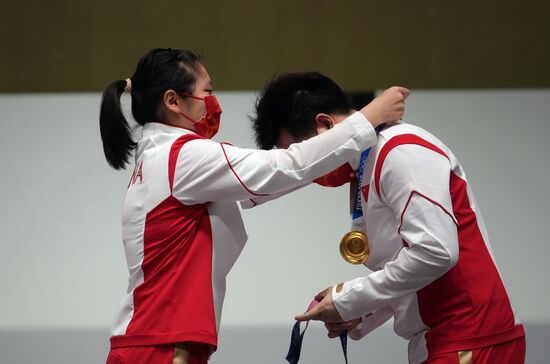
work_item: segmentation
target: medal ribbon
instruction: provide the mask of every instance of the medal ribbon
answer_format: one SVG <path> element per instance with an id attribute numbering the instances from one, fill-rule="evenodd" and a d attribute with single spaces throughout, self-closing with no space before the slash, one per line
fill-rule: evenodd
<path id="1" fill-rule="evenodd" d="M 300 321 L 296 321 L 293 327 L 291 337 L 290 345 L 288 353 L 285 359 L 291 364 L 298 364 L 300 357 L 302 344 L 304 335 L 309 325 L 309 321 L 307 321 L 304 330 L 300 333 Z M 347 353 L 347 335 L 348 333 L 347 330 L 340 333 L 340 340 L 345 361 L 346 364 L 348 364 Z M 306 312 L 316 306 L 320 302 L 313 300 L 310 304 Z"/>
<path id="2" fill-rule="evenodd" d="M 361 185 L 362 177 L 366 168 L 366 164 L 371 148 L 364 150 L 361 154 L 359 167 L 356 173 L 355 191 L 354 195 L 352 211 L 351 215 L 352 221 L 352 231 L 362 231 L 363 223 L 362 219 L 363 213 L 361 203 Z"/>

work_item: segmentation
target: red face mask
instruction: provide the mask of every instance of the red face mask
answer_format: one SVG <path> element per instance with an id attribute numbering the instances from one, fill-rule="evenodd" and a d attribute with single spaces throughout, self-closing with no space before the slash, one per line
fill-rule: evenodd
<path id="1" fill-rule="evenodd" d="M 323 176 L 316 179 L 313 182 L 326 187 L 338 187 L 353 180 L 354 171 L 350 164 L 346 163 L 335 170 Z"/>
<path id="2" fill-rule="evenodd" d="M 205 138 L 210 139 L 218 132 L 219 128 L 222 109 L 214 95 L 208 95 L 203 98 L 197 97 L 193 95 L 185 93 L 178 93 L 180 94 L 194 99 L 201 100 L 205 102 L 205 113 L 200 119 L 195 121 L 187 115 L 182 112 L 180 112 L 181 115 L 192 122 L 193 122 L 195 129 L 197 133 Z"/>

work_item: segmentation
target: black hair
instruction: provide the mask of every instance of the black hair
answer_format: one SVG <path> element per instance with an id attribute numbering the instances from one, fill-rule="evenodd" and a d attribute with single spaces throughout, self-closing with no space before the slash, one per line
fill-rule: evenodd
<path id="1" fill-rule="evenodd" d="M 333 80 L 317 72 L 305 72 L 303 73 L 286 73 L 277 77 L 266 85 L 260 92 L 255 105 L 255 116 L 251 117 L 257 145 L 262 149 L 271 149 L 275 144 L 282 130 L 285 129 L 293 138 L 301 138 L 313 135 L 316 129 L 315 116 L 319 113 L 349 113 L 353 108 L 343 91 Z"/>
<path id="2" fill-rule="evenodd" d="M 135 71 L 131 78 L 131 106 L 134 119 L 141 125 L 148 122 L 161 121 L 163 117 L 160 113 L 159 105 L 163 98 L 165 92 L 170 89 L 181 92 L 192 93 L 197 76 L 198 67 L 201 63 L 201 57 L 195 52 L 177 49 L 162 49 L 158 48 L 148 51 L 139 61 Z M 100 123 L 100 131 L 103 144 L 104 153 L 108 163 L 115 169 L 124 169 L 131 154 L 136 144 L 132 139 L 130 127 L 122 112 L 120 102 L 121 95 L 124 91 L 126 86 L 126 80 L 117 80 L 108 85 L 103 92 L 99 119 Z"/>

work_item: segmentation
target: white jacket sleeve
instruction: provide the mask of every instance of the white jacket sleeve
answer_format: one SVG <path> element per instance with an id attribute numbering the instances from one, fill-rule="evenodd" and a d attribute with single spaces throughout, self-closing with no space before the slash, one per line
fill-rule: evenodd
<path id="1" fill-rule="evenodd" d="M 344 320 L 350 320 L 377 311 L 392 301 L 417 291 L 441 276 L 454 266 L 458 259 L 458 240 L 456 220 L 453 214 L 449 185 L 451 168 L 449 160 L 444 156 L 429 149 L 418 145 L 406 144 L 394 148 L 388 155 L 383 165 L 380 177 L 380 192 L 382 201 L 392 208 L 398 221 L 402 221 L 398 232 L 408 247 L 403 247 L 393 261 L 387 263 L 382 269 L 364 277 L 345 282 L 343 289 L 339 292 L 333 289 L 334 301 L 337 309 Z"/>
<path id="2" fill-rule="evenodd" d="M 288 149 L 262 150 L 238 148 L 227 144 L 201 139 L 189 141 L 181 149 L 177 160 L 173 188 L 173 195 L 185 204 L 192 204 L 223 200 L 237 201 L 274 194 L 294 189 L 311 181 L 335 169 L 347 161 L 355 154 L 377 143 L 377 136 L 372 126 L 361 113 L 356 112 L 330 130 L 306 141 L 291 145 Z"/>
<path id="3" fill-rule="evenodd" d="M 254 207 L 274 200 L 296 191 L 311 184 L 308 181 L 306 184 L 300 185 L 294 188 L 273 194 L 270 195 L 254 197 L 239 201 L 241 208 L 245 209 L 249 209 Z"/>
<path id="4" fill-rule="evenodd" d="M 370 333 L 393 317 L 394 313 L 391 306 L 385 306 L 380 309 L 366 316 L 363 316 L 360 324 L 353 330 L 349 330 L 348 335 L 351 339 L 355 340 L 359 340 Z"/>

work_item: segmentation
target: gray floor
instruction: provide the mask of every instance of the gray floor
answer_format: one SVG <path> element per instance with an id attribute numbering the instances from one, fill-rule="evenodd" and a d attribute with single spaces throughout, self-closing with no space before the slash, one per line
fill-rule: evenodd
<path id="1" fill-rule="evenodd" d="M 0 364 L 24 364 L 31 363 L 54 364 L 91 364 L 104 363 L 108 347 L 108 330 L 0 330 Z M 221 333 L 219 350 L 212 358 L 211 364 L 239 364 L 246 363 L 285 364 L 284 357 L 288 348 L 290 327 L 258 327 L 250 328 L 225 327 Z M 390 327 L 383 327 L 361 342 L 349 341 L 349 364 L 363 364 L 406 363 L 406 342 L 395 336 Z M 300 364 L 327 363 L 344 364 L 339 341 L 327 339 L 320 327 L 316 325 L 308 330 L 305 336 Z M 531 324 L 526 326 L 527 332 L 527 364 L 550 364 L 550 325 Z"/>

